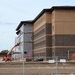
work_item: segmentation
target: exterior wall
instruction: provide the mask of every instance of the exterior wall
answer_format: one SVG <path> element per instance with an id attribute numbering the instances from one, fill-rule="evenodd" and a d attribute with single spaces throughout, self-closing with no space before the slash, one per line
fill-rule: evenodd
<path id="1" fill-rule="evenodd" d="M 15 52 L 20 52 L 20 54 L 15 54 L 14 56 L 16 60 L 22 60 L 23 59 L 23 55 L 24 51 L 23 53 L 24 49 L 23 47 L 24 45 L 24 41 L 23 43 L 24 39 L 24 33 L 23 35 L 24 29 L 23 30 L 24 26 L 23 24 L 20 29 L 19 28 L 20 32 L 16 38 L 15 43 L 15 44 L 20 43 L 20 45 L 15 48 Z"/>
<path id="2" fill-rule="evenodd" d="M 33 39 L 32 32 L 32 24 L 30 24 L 28 23 L 27 25 L 27 22 L 25 26 L 24 24 L 24 42 L 23 40 L 24 44 L 24 56 L 27 57 L 32 57 L 32 37 Z M 25 54 L 25 52 L 26 52 L 26 53 Z"/>
<path id="3" fill-rule="evenodd" d="M 71 51 L 75 52 L 74 49 L 75 51 L 75 39 L 74 41 L 75 37 L 75 10 L 63 10 L 59 9 L 61 10 L 54 10 L 53 13 L 52 23 L 53 27 L 52 32 L 53 30 L 52 34 L 54 38 L 53 45 L 53 49 L 55 52 L 55 56 L 64 56 L 68 57 L 68 51 L 71 52 Z"/>
<path id="4" fill-rule="evenodd" d="M 34 32 L 46 23 L 46 13 L 44 13 L 34 24 Z"/>
<path id="5" fill-rule="evenodd" d="M 75 34 L 75 28 L 74 30 L 75 26 L 75 10 L 55 10 L 55 34 Z"/>
<path id="6" fill-rule="evenodd" d="M 46 23 L 52 23 L 52 13 L 50 12 L 46 12 Z"/>
<path id="7" fill-rule="evenodd" d="M 22 34 L 21 32 L 18 38 L 22 37 L 23 41 L 21 41 L 22 45 L 23 45 L 21 50 L 23 53 L 25 57 L 31 55 L 27 53 L 29 53 L 33 54 L 34 57 L 44 56 L 46 57 L 57 56 L 61 56 L 59 57 L 63 56 L 67 57 L 70 53 L 71 51 L 74 52 L 75 52 L 75 12 L 74 8 L 72 11 L 72 9 L 68 10 L 63 8 L 64 9 L 52 8 L 54 9 L 50 11 L 46 11 L 46 9 L 43 14 L 33 23 L 33 26 L 31 23 L 27 23 L 21 27 L 22 29 L 21 28 Z M 30 51 L 32 50 L 32 53 Z"/>
<path id="8" fill-rule="evenodd" d="M 45 12 L 34 24 L 34 29 L 33 27 L 34 35 L 34 57 L 39 56 L 37 57 L 41 56 L 44 56 L 49 57 L 47 56 L 52 56 L 52 31 L 51 18 L 51 13 L 49 12 Z M 49 40 L 49 38 L 50 38 L 50 39 Z"/>
<path id="9" fill-rule="evenodd" d="M 20 33 L 19 33 L 17 38 L 16 41 L 17 39 L 16 43 L 20 43 L 20 45 L 16 47 L 15 52 L 20 52 L 22 54 L 15 54 L 15 58 L 18 59 L 23 59 L 23 57 L 32 57 L 32 25 L 28 23 L 26 23 L 22 25 L 19 30 L 20 30 Z"/>

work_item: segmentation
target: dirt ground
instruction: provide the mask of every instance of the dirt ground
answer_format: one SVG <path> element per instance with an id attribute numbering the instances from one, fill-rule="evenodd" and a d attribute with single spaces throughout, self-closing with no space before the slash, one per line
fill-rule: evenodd
<path id="1" fill-rule="evenodd" d="M 55 74 L 64 75 L 75 75 L 75 62 L 62 63 L 58 63 L 58 65 L 55 64 L 57 63 L 49 63 L 45 62 L 47 63 L 43 62 L 34 62 L 36 63 L 30 62 L 0 62 L 0 75 L 57 75 Z"/>

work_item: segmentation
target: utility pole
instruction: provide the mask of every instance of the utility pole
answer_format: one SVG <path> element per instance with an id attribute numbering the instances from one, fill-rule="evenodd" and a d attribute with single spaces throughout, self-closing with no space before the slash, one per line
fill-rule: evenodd
<path id="1" fill-rule="evenodd" d="M 69 54 L 70 53 L 68 49 L 68 61 L 70 57 Z"/>
<path id="2" fill-rule="evenodd" d="M 56 75 L 58 75 L 58 57 L 56 57 Z"/>

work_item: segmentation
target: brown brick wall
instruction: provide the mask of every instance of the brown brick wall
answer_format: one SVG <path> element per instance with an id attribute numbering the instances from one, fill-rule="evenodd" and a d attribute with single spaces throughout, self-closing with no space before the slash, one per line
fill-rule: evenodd
<path id="1" fill-rule="evenodd" d="M 51 47 L 52 47 L 52 36 L 46 36 L 46 46 Z"/>
<path id="2" fill-rule="evenodd" d="M 46 48 L 46 57 L 52 57 L 52 48 Z"/>
<path id="3" fill-rule="evenodd" d="M 51 23 L 47 23 L 46 26 L 46 34 L 52 34 L 52 24 Z"/>
<path id="4" fill-rule="evenodd" d="M 69 52 L 69 56 L 70 58 L 70 53 L 73 52 L 75 53 L 75 48 L 55 48 L 55 56 L 59 56 L 59 58 L 64 58 L 68 59 L 68 50 Z"/>
<path id="5" fill-rule="evenodd" d="M 52 50 L 50 51 L 50 53 L 49 53 L 49 49 L 46 49 L 46 46 L 51 47 L 52 46 L 52 37 L 51 34 L 52 34 L 52 26 L 51 26 L 51 23 L 47 23 L 43 25 L 38 29 L 34 33 L 34 56 L 39 56 L 39 55 L 49 56 L 50 55 L 51 56 L 51 52 Z M 45 48 L 45 51 L 44 51 L 44 49 L 43 49 L 43 51 L 42 51 L 42 48 Z M 43 53 L 43 52 L 47 52 L 47 53 Z M 35 51 L 38 50 L 38 51 Z M 47 50 L 47 51 L 46 51 Z M 41 51 L 42 51 L 42 52 Z M 46 55 L 45 54 L 46 54 Z M 47 55 L 48 54 L 48 55 Z"/>
<path id="6" fill-rule="evenodd" d="M 55 35 L 55 46 L 75 46 L 75 35 L 69 35 L 65 34 L 67 35 Z"/>

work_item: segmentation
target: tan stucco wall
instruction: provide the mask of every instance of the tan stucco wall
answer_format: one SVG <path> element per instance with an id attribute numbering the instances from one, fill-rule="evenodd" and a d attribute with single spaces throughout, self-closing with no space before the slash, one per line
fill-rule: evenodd
<path id="1" fill-rule="evenodd" d="M 44 47 L 42 48 L 36 49 L 34 50 L 34 54 L 39 53 L 45 53 L 46 52 L 46 48 Z"/>
<path id="2" fill-rule="evenodd" d="M 54 20 L 52 22 L 54 26 L 55 30 L 55 34 L 75 34 L 75 10 L 55 10 L 54 13 L 54 18 L 51 18 Z"/>
<path id="3" fill-rule="evenodd" d="M 46 13 L 44 13 L 34 24 L 34 31 L 35 31 L 46 23 Z"/>
<path id="4" fill-rule="evenodd" d="M 55 10 L 55 21 L 75 21 L 75 10 L 63 10 L 59 9 L 61 10 Z"/>
<path id="5" fill-rule="evenodd" d="M 46 12 L 46 23 L 52 23 L 51 12 Z"/>
<path id="6" fill-rule="evenodd" d="M 52 13 L 52 17 L 51 15 L 52 21 L 52 35 L 56 34 L 55 33 L 55 9 Z"/>
<path id="7" fill-rule="evenodd" d="M 49 12 L 45 12 L 34 24 L 34 30 L 32 31 L 35 31 L 45 24 L 47 23 L 51 23 L 51 13 Z"/>
<path id="8" fill-rule="evenodd" d="M 62 22 L 60 23 L 56 23 L 55 26 L 55 34 L 75 34 L 75 23 L 66 23 Z"/>

